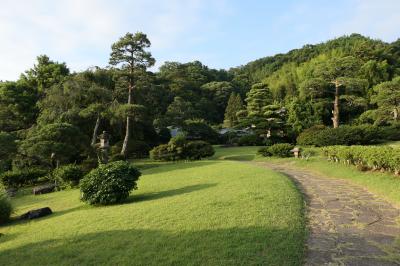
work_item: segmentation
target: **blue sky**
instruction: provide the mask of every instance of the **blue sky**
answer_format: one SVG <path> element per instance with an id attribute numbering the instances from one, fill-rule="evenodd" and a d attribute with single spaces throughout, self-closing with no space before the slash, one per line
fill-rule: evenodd
<path id="1" fill-rule="evenodd" d="M 52 59 L 66 63 L 75 72 L 95 65 L 103 67 L 107 65 L 111 44 L 127 32 L 144 31 L 152 42 L 151 52 L 157 61 L 155 69 L 166 61 L 176 61 L 183 62 L 198 60 L 213 68 L 228 68 L 241 65 L 258 58 L 283 52 L 311 43 L 317 43 L 343 35 L 356 32 L 389 42 L 400 38 L 400 0 L 319 0 L 283 0 L 279 1 L 265 0 L 157 0 L 30 0 L 1 0 L 0 19 L 0 80 L 16 80 L 19 74 L 32 66 L 37 55 L 46 54 Z"/>

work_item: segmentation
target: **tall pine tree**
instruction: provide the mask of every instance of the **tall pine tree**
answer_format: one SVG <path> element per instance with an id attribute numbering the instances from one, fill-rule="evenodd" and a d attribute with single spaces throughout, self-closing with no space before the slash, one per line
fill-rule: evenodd
<path id="1" fill-rule="evenodd" d="M 230 96 L 225 112 L 224 119 L 224 127 L 229 128 L 230 128 L 238 124 L 238 120 L 237 113 L 238 112 L 244 109 L 242 100 L 239 94 L 237 94 L 233 92 Z"/>

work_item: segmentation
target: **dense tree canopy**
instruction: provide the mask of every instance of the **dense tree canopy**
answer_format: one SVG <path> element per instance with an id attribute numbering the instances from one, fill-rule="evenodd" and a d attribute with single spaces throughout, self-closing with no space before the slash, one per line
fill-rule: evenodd
<path id="1" fill-rule="evenodd" d="M 66 162 L 94 157 L 99 132 L 106 131 L 110 134 L 111 155 L 121 154 L 128 156 L 143 155 L 154 146 L 169 141 L 170 134 L 167 128 L 179 127 L 195 138 L 200 138 L 195 130 L 202 131 L 201 139 L 208 135 L 216 142 L 215 128 L 231 128 L 248 130 L 267 142 L 293 141 L 305 129 L 318 125 L 332 126 L 362 124 L 389 125 L 399 123 L 400 99 L 400 40 L 390 43 L 372 39 L 356 34 L 345 36 L 319 44 L 306 46 L 286 53 L 260 59 L 242 66 L 226 70 L 211 69 L 198 61 L 182 63 L 178 62 L 166 62 L 153 72 L 147 70 L 156 62 L 150 51 L 150 41 L 144 33 L 127 33 L 112 45 L 109 61 L 110 66 L 106 68 L 93 67 L 83 72 L 71 73 L 66 64 L 54 61 L 45 55 L 39 56 L 33 67 L 25 72 L 15 81 L 0 82 L 0 135 L 3 143 L 10 139 L 9 156 L 2 154 L 3 160 L 39 160 L 48 162 L 51 153 L 57 153 Z M 7 162 L 7 167 L 19 165 L 15 162 Z M 78 135 L 81 146 L 76 145 Z"/>

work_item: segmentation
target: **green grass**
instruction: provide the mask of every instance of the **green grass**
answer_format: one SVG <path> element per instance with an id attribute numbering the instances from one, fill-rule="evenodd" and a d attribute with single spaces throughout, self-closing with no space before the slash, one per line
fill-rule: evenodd
<path id="1" fill-rule="evenodd" d="M 142 167 L 143 175 L 138 183 L 139 187 L 124 204 L 104 207 L 91 207 L 79 201 L 79 190 L 71 190 L 36 196 L 31 195 L 18 197 L 12 201 L 17 208 L 17 215 L 34 208 L 49 206 L 55 213 L 43 218 L 26 222 L 14 222 L 0 228 L 4 235 L 0 237 L 0 265 L 97 265 L 101 264 L 124 265 L 301 265 L 303 256 L 305 233 L 302 198 L 291 181 L 283 175 L 250 165 L 238 162 L 215 160 L 185 163 L 154 163 L 145 160 L 137 163 Z M 218 149 L 216 157 L 230 155 L 227 150 Z M 238 155 L 247 153 L 251 148 L 239 148 Z"/>
<path id="2" fill-rule="evenodd" d="M 345 179 L 355 184 L 363 187 L 375 194 L 385 199 L 398 206 L 400 206 L 400 177 L 390 173 L 372 172 L 373 171 L 361 172 L 355 168 L 357 167 L 329 162 L 324 158 L 317 156 L 307 160 L 302 160 L 291 158 L 269 158 L 256 155 L 258 147 L 233 147 L 231 152 L 233 154 L 233 159 L 239 158 L 257 161 L 268 161 L 276 163 L 292 163 L 292 165 L 310 170 L 322 175 L 333 178 Z M 400 141 L 395 141 L 386 143 L 384 144 L 396 147 L 400 147 Z M 219 150 L 223 148 L 217 148 L 216 154 L 224 154 L 228 152 L 225 150 Z M 221 157 L 224 159 L 232 159 L 228 154 L 226 157 Z M 248 154 L 253 154 L 252 157 L 246 157 Z"/>

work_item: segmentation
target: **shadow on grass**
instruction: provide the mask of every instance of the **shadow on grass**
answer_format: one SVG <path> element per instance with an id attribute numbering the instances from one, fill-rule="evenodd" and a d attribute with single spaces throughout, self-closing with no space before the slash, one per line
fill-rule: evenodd
<path id="1" fill-rule="evenodd" d="M 200 184 L 187 186 L 180 188 L 168 190 L 157 192 L 148 193 L 137 195 L 132 195 L 123 203 L 128 203 L 145 201 L 154 200 L 162 198 L 165 198 L 190 193 L 196 191 L 205 189 L 216 186 L 217 184 L 212 183 L 214 184 Z"/>
<path id="2" fill-rule="evenodd" d="M 64 238 L 55 238 L 40 242 L 31 243 L 12 248 L 4 249 L 0 252 L 0 265 L 7 265 L 112 265 L 301 265 L 303 253 L 303 243 L 304 233 L 301 228 L 293 229 L 286 229 L 259 227 L 247 227 L 243 228 L 211 229 L 207 230 L 170 232 L 166 230 L 135 229 L 106 231 L 87 234 L 77 234 L 72 237 Z"/>
<path id="3" fill-rule="evenodd" d="M 145 171 L 145 174 L 152 174 L 165 173 L 171 171 L 182 170 L 192 168 L 203 167 L 211 165 L 218 163 L 219 162 L 213 161 L 177 161 L 179 162 L 157 163 L 150 163 L 141 165 L 137 165 L 137 168 L 142 171 Z"/>
<path id="4" fill-rule="evenodd" d="M 245 154 L 243 155 L 238 155 L 226 156 L 222 157 L 223 160 L 227 160 L 240 161 L 251 161 L 255 159 L 256 155 L 254 154 Z"/>

